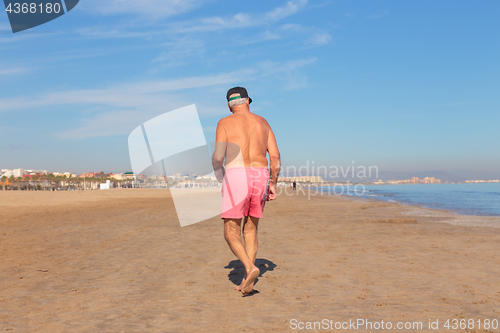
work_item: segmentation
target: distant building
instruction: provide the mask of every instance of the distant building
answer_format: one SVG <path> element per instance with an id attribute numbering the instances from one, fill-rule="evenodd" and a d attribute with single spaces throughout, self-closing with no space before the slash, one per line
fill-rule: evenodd
<path id="1" fill-rule="evenodd" d="M 2 169 L 2 173 L 4 174 L 0 175 L 3 177 L 4 176 L 8 178 L 9 178 L 12 176 L 14 176 L 16 178 L 21 177 L 25 174 L 25 170 L 23 169 L 12 169 L 14 170 L 6 169 Z"/>
<path id="2" fill-rule="evenodd" d="M 76 177 L 76 175 L 74 174 L 72 174 L 69 172 L 62 173 L 56 172 L 52 174 L 55 176 L 60 176 L 68 178 L 73 178 L 73 176 Z"/>
<path id="3" fill-rule="evenodd" d="M 467 180 L 464 182 L 469 183 L 496 183 L 500 182 L 499 180 Z"/>
<path id="4" fill-rule="evenodd" d="M 433 177 L 425 177 L 424 179 L 420 179 L 417 177 L 412 177 L 414 178 L 403 180 L 388 180 L 389 185 L 390 184 L 408 184 L 406 183 L 413 184 L 434 184 L 441 183 L 441 179 L 436 179 Z M 381 181 L 377 182 L 374 184 L 377 184 L 381 183 Z"/>
<path id="5" fill-rule="evenodd" d="M 113 187 L 113 184 L 111 184 L 110 180 L 107 180 L 106 183 L 101 183 L 100 186 L 100 190 L 105 190 L 109 189 Z"/>
<path id="6" fill-rule="evenodd" d="M 40 175 L 46 174 L 50 173 L 46 170 L 25 170 L 27 174 L 34 175 Z"/>
<path id="7" fill-rule="evenodd" d="M 206 175 L 204 176 L 197 176 L 196 179 L 199 180 L 205 179 L 206 180 L 211 180 L 215 181 L 216 179 L 217 178 L 213 175 Z"/>
<path id="8" fill-rule="evenodd" d="M 95 178 L 96 174 L 93 172 L 88 172 L 90 173 L 85 173 L 80 175 L 80 176 L 77 177 L 81 178 Z"/>
<path id="9" fill-rule="evenodd" d="M 136 179 L 136 175 L 132 172 L 127 172 L 122 175 L 126 178 L 124 179 L 132 180 Z"/>

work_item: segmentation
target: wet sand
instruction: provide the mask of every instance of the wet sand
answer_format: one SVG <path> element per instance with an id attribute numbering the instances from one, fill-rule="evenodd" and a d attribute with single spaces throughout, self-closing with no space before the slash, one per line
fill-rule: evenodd
<path id="1" fill-rule="evenodd" d="M 500 218 L 460 216 L 448 212 L 362 199 L 332 196 L 283 195 L 268 205 L 259 228 L 260 245 L 257 262 L 261 273 L 252 296 L 244 297 L 232 288 L 242 280 L 243 268 L 230 251 L 223 238 L 221 221 L 218 217 L 180 229 L 168 190 L 126 190 L 59 192 L 34 192 L 0 191 L 0 331 L 29 332 L 256 332 L 291 331 L 291 319 L 301 322 L 318 322 L 326 319 L 338 322 L 360 319 L 397 323 L 407 321 L 424 323 L 421 331 L 457 332 L 466 330 L 449 330 L 442 327 L 446 319 L 475 319 L 500 319 L 500 222 Z M 427 330 L 428 320 L 439 320 L 439 330 Z M 468 332 L 498 332 L 474 328 Z"/>

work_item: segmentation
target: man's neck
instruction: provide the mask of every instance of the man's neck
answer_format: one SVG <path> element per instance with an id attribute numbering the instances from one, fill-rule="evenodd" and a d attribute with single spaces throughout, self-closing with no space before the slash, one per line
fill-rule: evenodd
<path id="1" fill-rule="evenodd" d="M 232 110 L 233 114 L 250 113 L 249 108 L 245 108 L 241 107 L 243 108 L 235 108 Z"/>

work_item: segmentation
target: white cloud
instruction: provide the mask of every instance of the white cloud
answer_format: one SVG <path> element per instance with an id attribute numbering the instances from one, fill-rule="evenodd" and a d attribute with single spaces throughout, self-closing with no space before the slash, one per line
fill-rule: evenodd
<path id="1" fill-rule="evenodd" d="M 143 38 L 174 36 L 197 33 L 202 33 L 228 29 L 238 29 L 269 24 L 294 14 L 301 8 L 307 4 L 307 0 L 295 0 L 288 2 L 285 6 L 276 8 L 266 13 L 258 14 L 254 14 L 238 13 L 232 16 L 220 17 L 218 16 L 201 18 L 185 21 L 171 23 L 167 24 L 166 28 L 156 29 L 136 29 L 133 31 L 129 31 L 129 25 L 120 27 L 115 24 L 112 28 L 106 27 L 88 27 L 77 29 L 82 36 L 94 38 L 132 38 L 136 37 Z M 132 0 L 126 0 L 127 6 L 124 7 L 123 11 L 137 13 L 129 7 Z M 115 6 L 121 1 L 117 0 L 113 0 L 109 6 Z M 97 5 L 88 5 L 90 10 Z M 148 3 L 147 8 L 155 6 Z M 170 0 L 165 2 L 172 2 L 177 3 L 177 1 Z M 90 0 L 91 4 L 98 0 Z M 155 15 L 162 15 L 161 11 Z"/>
<path id="2" fill-rule="evenodd" d="M 168 31 L 175 34 L 182 33 L 208 32 L 226 29 L 231 29 L 251 27 L 268 24 L 283 19 L 296 13 L 301 8 L 307 4 L 307 0 L 296 0 L 292 1 L 289 1 L 285 6 L 276 8 L 264 14 L 248 14 L 240 13 L 227 17 L 211 17 L 173 24 Z"/>
<path id="3" fill-rule="evenodd" d="M 298 69 L 312 64 L 318 60 L 315 58 L 311 58 L 307 59 L 302 59 L 291 61 L 284 63 L 278 63 L 270 61 L 260 62 L 257 66 L 260 70 L 261 73 L 265 73 L 265 76 L 274 76 L 279 80 L 283 82 L 283 88 L 287 90 L 295 90 L 303 88 L 307 85 L 307 77 L 299 72 Z"/>
<path id="4" fill-rule="evenodd" d="M 299 24 L 284 24 L 279 29 L 283 34 L 287 33 L 288 35 L 293 34 L 294 38 L 300 35 L 306 36 L 306 40 L 305 44 L 308 45 L 319 46 L 328 44 L 331 40 L 331 36 L 326 32 L 320 29 L 313 27 L 309 27 L 303 26 Z"/>
<path id="5" fill-rule="evenodd" d="M 206 0 L 149 0 L 145 1 L 141 0 L 87 0 L 81 2 L 76 8 L 92 13 L 98 13 L 104 15 L 115 15 L 130 14 L 143 16 L 150 19 L 165 18 L 174 16 L 191 11 L 201 6 Z M 200 26 L 210 25 L 216 29 L 231 24 L 235 24 L 239 26 L 245 26 L 258 24 L 264 21 L 277 21 L 294 14 L 307 4 L 309 0 L 292 0 L 287 2 L 284 6 L 278 7 L 262 15 L 252 16 L 241 13 L 235 15 L 228 19 L 217 17 L 203 19 Z M 256 19 L 259 17 L 263 17 L 263 19 Z"/>
<path id="6" fill-rule="evenodd" d="M 276 74 L 289 72 L 316 62 L 317 58 L 309 58 L 307 59 L 301 59 L 290 61 L 283 63 L 279 63 L 271 61 L 264 61 L 257 64 L 257 66 L 262 74 L 266 76 L 270 76 Z"/>
<path id="7" fill-rule="evenodd" d="M 284 89 L 297 89 L 303 87 L 306 83 L 306 77 L 299 73 L 298 69 L 316 62 L 315 58 L 291 60 L 283 63 L 268 61 L 258 63 L 251 69 L 241 69 L 237 71 L 216 75 L 196 77 L 191 77 L 169 80 L 140 82 L 115 85 L 99 89 L 86 89 L 50 92 L 41 96 L 20 96 L 13 98 L 0 99 L 0 111 L 35 110 L 46 107 L 59 106 L 69 106 L 86 107 L 89 111 L 81 120 L 80 125 L 75 128 L 66 130 L 57 135 L 62 139 L 78 139 L 129 134 L 138 125 L 159 114 L 191 104 L 195 101 L 204 100 L 208 105 L 204 105 L 199 108 L 200 116 L 209 117 L 228 111 L 223 107 L 213 107 L 206 101 L 210 94 L 209 87 L 213 87 L 219 90 L 221 85 L 227 86 L 238 83 L 243 78 L 247 81 L 275 79 L 283 82 Z"/>
<path id="8" fill-rule="evenodd" d="M 298 0 L 294 1 L 288 1 L 286 5 L 285 6 L 276 8 L 265 15 L 266 19 L 274 21 L 280 20 L 296 13 L 301 7 L 305 6 L 308 2 L 307 0 Z"/>
<path id="9" fill-rule="evenodd" d="M 329 43 L 331 39 L 331 37 L 328 33 L 324 32 L 322 33 L 316 33 L 312 36 L 310 40 L 311 44 L 316 45 L 325 45 Z"/>
<path id="10" fill-rule="evenodd" d="M 242 45 L 245 45 L 257 43 L 265 41 L 274 40 L 278 40 L 282 38 L 280 34 L 267 30 L 266 31 L 254 37 L 247 40 L 241 42 Z"/>
<path id="11" fill-rule="evenodd" d="M 195 20 L 188 22 L 183 22 L 176 24 L 172 26 L 172 30 L 175 34 L 184 33 L 188 33 L 207 32 L 220 30 L 225 29 L 232 29 L 249 27 L 257 25 L 261 22 L 253 18 L 249 15 L 239 13 L 230 17 L 223 18 L 221 17 L 214 17 L 206 18 Z"/>
<path id="12" fill-rule="evenodd" d="M 94 111 L 81 120 L 80 126 L 60 132 L 57 136 L 62 139 L 78 139 L 129 134 L 137 125 L 159 114 L 185 106 L 193 103 L 188 94 L 184 99 L 178 92 L 191 89 L 238 82 L 242 75 L 251 75 L 253 71 L 239 71 L 235 73 L 228 73 L 210 76 L 182 78 L 181 79 L 123 84 L 100 89 L 87 89 L 51 92 L 39 97 L 22 96 L 13 98 L 0 99 L 0 111 L 9 111 L 30 109 L 34 110 L 52 106 L 66 106 L 75 105 L 81 107 L 87 106 Z M 95 110 L 108 110 L 96 115 Z"/>
<path id="13" fill-rule="evenodd" d="M 103 26 L 82 28 L 77 31 L 83 36 L 90 38 L 139 38 L 158 41 L 164 45 L 166 50 L 162 52 L 152 60 L 153 68 L 148 71 L 154 73 L 176 66 L 184 65 L 194 58 L 207 60 L 206 56 L 209 49 L 214 47 L 209 42 L 211 38 L 201 37 L 211 32 L 218 31 L 225 31 L 229 33 L 238 29 L 253 28 L 263 28 L 260 32 L 237 41 L 242 45 L 251 44 L 265 41 L 282 39 L 285 35 L 288 38 L 297 39 L 296 33 L 302 34 L 301 38 L 305 45 L 323 45 L 328 42 L 327 37 L 320 29 L 303 27 L 297 24 L 288 24 L 277 28 L 273 28 L 276 22 L 292 15 L 308 4 L 308 0 L 293 0 L 287 2 L 282 6 L 276 7 L 266 12 L 260 13 L 241 12 L 230 16 L 205 17 L 166 23 L 154 28 L 148 23 L 140 27 L 136 26 L 132 29 L 129 24 L 120 26 L 115 25 L 109 29 Z M 311 37 L 314 33 L 318 36 Z M 117 0 L 111 2 L 116 4 Z"/>
<path id="14" fill-rule="evenodd" d="M 250 70 L 241 72 L 221 74 L 220 75 L 199 77 L 191 77 L 172 80 L 158 81 L 150 81 L 137 83 L 123 84 L 101 89 L 87 89 L 49 93 L 39 98 L 18 97 L 14 98 L 0 99 L 0 111 L 12 111 L 10 110 L 33 108 L 54 105 L 81 104 L 85 105 L 100 104 L 112 107 L 129 108 L 127 107 L 152 106 L 158 101 L 154 94 L 197 88 L 234 82 L 242 75 L 248 75 L 254 72 Z"/>
<path id="15" fill-rule="evenodd" d="M 103 15 L 111 15 L 130 14 L 146 16 L 150 19 L 167 18 L 190 11 L 198 7 L 205 1 L 203 0 L 146 0 L 148 1 L 140 0 L 88 0 L 84 1 L 81 1 L 77 8 L 93 13 L 99 13 Z"/>
<path id="16" fill-rule="evenodd" d="M 316 58 L 308 58 L 280 63 L 269 61 L 259 62 L 254 69 L 241 69 L 237 71 L 217 75 L 189 77 L 170 80 L 149 81 L 123 84 L 100 89 L 84 89 L 68 91 L 60 91 L 48 93 L 40 97 L 21 96 L 17 97 L 0 99 L 0 112 L 56 105 L 68 105 L 72 104 L 89 105 L 104 105 L 110 107 L 124 108 L 137 107 L 152 107 L 165 99 L 160 94 L 237 82 L 243 77 L 249 80 L 262 78 L 287 73 L 316 62 Z"/>
<path id="17" fill-rule="evenodd" d="M 17 74 L 24 73 L 30 70 L 29 68 L 13 68 L 11 69 L 0 69 L 0 76 Z"/>
<path id="18" fill-rule="evenodd" d="M 284 24 L 279 28 L 284 31 L 301 32 L 305 30 L 306 28 L 303 26 L 299 24 Z"/>
<path id="19" fill-rule="evenodd" d="M 163 68 L 182 65 L 187 63 L 187 59 L 191 57 L 197 57 L 201 59 L 206 52 L 205 45 L 203 40 L 186 37 L 184 38 L 176 38 L 171 41 L 164 43 L 162 46 L 168 50 L 163 52 L 152 61 L 152 63 L 162 63 L 161 66 Z"/>
<path id="20" fill-rule="evenodd" d="M 136 31 L 132 32 L 121 30 L 116 28 L 110 29 L 106 27 L 93 26 L 91 27 L 86 27 L 80 28 L 76 30 L 79 34 L 85 37 L 96 38 L 132 38 L 136 37 L 147 38 L 155 35 L 164 34 L 164 31 L 142 31 L 138 32 Z"/>
<path id="21" fill-rule="evenodd" d="M 59 139 L 81 139 L 95 137 L 122 135 L 129 134 L 133 128 L 158 114 L 154 112 L 155 110 L 148 109 L 146 113 L 144 110 L 131 110 L 108 112 L 82 119 L 81 122 L 80 127 L 64 131 L 58 134 Z M 175 109 L 178 107 L 164 104 L 165 112 Z"/>
<path id="22" fill-rule="evenodd" d="M 0 23 L 0 31 L 6 30 L 11 31 L 11 28 L 9 24 L 5 23 Z"/>
<path id="23" fill-rule="evenodd" d="M 0 44 L 14 43 L 23 40 L 27 40 L 34 39 L 38 37 L 40 37 L 35 34 L 31 34 L 27 33 L 21 34 L 14 34 L 10 32 L 6 34 L 0 35 Z M 11 31 L 10 28 L 9 26 L 9 30 Z"/>

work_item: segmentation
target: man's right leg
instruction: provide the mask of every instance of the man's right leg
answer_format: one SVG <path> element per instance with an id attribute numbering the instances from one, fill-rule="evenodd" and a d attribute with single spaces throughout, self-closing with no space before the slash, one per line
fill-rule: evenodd
<path id="1" fill-rule="evenodd" d="M 260 219 L 252 216 L 248 216 L 246 222 L 243 227 L 243 232 L 246 252 L 253 264 L 255 264 L 257 249 L 258 251 L 258 243 L 257 234 L 258 224 Z"/>
<path id="2" fill-rule="evenodd" d="M 247 278 L 244 282 L 241 290 L 243 294 L 248 294 L 252 291 L 254 282 L 256 278 L 260 275 L 260 271 L 254 264 L 249 257 L 242 242 L 241 237 L 241 223 L 242 219 L 229 219 L 225 218 L 224 221 L 224 235 L 227 242 L 231 250 L 235 254 L 245 267 L 246 274 L 245 274 Z"/>

